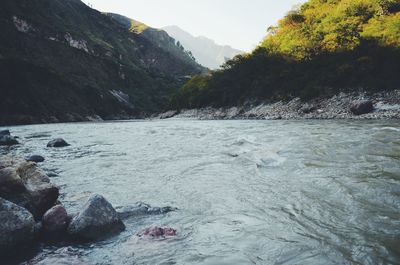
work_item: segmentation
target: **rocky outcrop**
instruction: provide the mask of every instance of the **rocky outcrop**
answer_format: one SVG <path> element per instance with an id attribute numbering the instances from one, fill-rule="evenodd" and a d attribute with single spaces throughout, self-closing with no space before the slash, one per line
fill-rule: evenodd
<path id="1" fill-rule="evenodd" d="M 174 229 L 169 227 L 160 227 L 154 226 L 152 227 L 151 227 L 144 229 L 137 233 L 137 236 L 142 237 L 158 238 L 159 237 L 167 237 L 176 236 L 177 234 L 177 230 Z"/>
<path id="2" fill-rule="evenodd" d="M 135 203 L 137 204 L 127 206 L 119 207 L 116 208 L 119 215 L 121 219 L 124 219 L 146 215 L 150 215 L 165 214 L 169 212 L 177 210 L 177 208 L 168 206 L 164 207 L 152 207 L 148 204 L 141 202 Z"/>
<path id="3" fill-rule="evenodd" d="M 71 144 L 68 144 L 65 140 L 61 138 L 56 138 L 58 139 L 55 139 L 51 141 L 47 144 L 47 148 L 48 147 L 56 148 L 69 146 Z"/>
<path id="4" fill-rule="evenodd" d="M 43 156 L 37 155 L 32 155 L 25 158 L 25 160 L 29 162 L 34 162 L 39 163 L 44 162 L 45 158 Z"/>
<path id="5" fill-rule="evenodd" d="M 67 32 L 64 37 L 67 42 L 71 48 L 72 47 L 81 50 L 86 51 L 84 52 L 89 53 L 89 50 L 87 45 L 87 41 L 83 40 L 77 40 L 73 39 L 73 38 L 70 33 Z"/>
<path id="6" fill-rule="evenodd" d="M 350 106 L 350 111 L 355 115 L 360 115 L 367 114 L 373 111 L 374 109 L 373 102 L 370 100 L 360 100 L 358 101 L 353 101 Z"/>
<path id="7" fill-rule="evenodd" d="M 73 218 L 68 228 L 68 233 L 73 239 L 88 241 L 101 239 L 118 233 L 124 230 L 125 227 L 118 214 L 109 202 L 101 195 L 92 195 L 86 203 L 83 208 L 77 216 Z"/>
<path id="8" fill-rule="evenodd" d="M 56 205 L 49 210 L 45 213 L 42 219 L 42 228 L 44 232 L 48 235 L 58 235 L 63 234 L 66 230 L 70 219 L 65 208 L 61 205 Z"/>
<path id="9" fill-rule="evenodd" d="M 27 33 L 31 31 L 35 31 L 35 29 L 26 21 L 17 17 L 18 16 L 13 16 L 12 18 L 14 25 L 18 31 L 23 33 Z"/>
<path id="10" fill-rule="evenodd" d="M 306 101 L 302 101 L 299 97 L 288 101 L 268 102 L 248 102 L 240 106 L 215 108 L 209 107 L 198 109 L 194 109 L 182 110 L 177 114 L 172 117 L 177 118 L 194 118 L 202 120 L 217 120 L 240 119 L 255 119 L 276 120 L 280 119 L 289 120 L 320 119 L 400 119 L 400 90 L 395 90 L 391 91 L 384 91 L 372 94 L 368 94 L 363 92 L 355 93 L 340 93 L 331 97 L 321 97 Z M 158 118 L 164 117 L 164 114 L 160 114 Z"/>
<path id="11" fill-rule="evenodd" d="M 40 220 L 43 214 L 54 205 L 58 198 L 59 190 L 56 186 L 52 184 L 47 176 L 39 169 L 35 163 L 31 162 L 27 162 L 21 158 L 8 156 L 0 156 L 0 196 L 29 210 L 36 219 Z"/>
<path id="12" fill-rule="evenodd" d="M 0 198 L 0 254 L 6 254 L 6 252 L 15 250 L 18 246 L 24 246 L 32 244 L 34 239 L 35 233 L 35 222 L 33 217 L 31 213 L 25 209 L 11 202 L 4 199 Z"/>

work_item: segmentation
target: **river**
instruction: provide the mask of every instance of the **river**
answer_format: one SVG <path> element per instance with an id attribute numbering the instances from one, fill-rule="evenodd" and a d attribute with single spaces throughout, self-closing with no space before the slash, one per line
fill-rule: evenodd
<path id="1" fill-rule="evenodd" d="M 70 212 L 76 212 L 90 194 L 97 193 L 103 195 L 115 206 L 129 205 L 141 201 L 156 206 L 175 206 L 180 210 L 159 216 L 146 216 L 125 220 L 126 231 L 105 241 L 73 247 L 95 264 L 285 264 L 400 264 L 400 123 L 395 121 L 205 121 L 171 119 L 164 121 L 143 121 L 38 125 L 10 127 L 12 134 L 20 137 L 21 145 L 0 152 L 23 155 L 40 154 L 47 159 L 41 166 L 61 189 L 61 201 Z M 142 240 L 135 237 L 136 231 L 152 225 L 169 226 L 178 229 L 178 237 L 158 240 Z M 59 137 L 64 138 L 71 146 L 58 149 L 46 148 L 47 141 Z M 49 251 L 59 246 L 44 246 L 44 251 Z"/>

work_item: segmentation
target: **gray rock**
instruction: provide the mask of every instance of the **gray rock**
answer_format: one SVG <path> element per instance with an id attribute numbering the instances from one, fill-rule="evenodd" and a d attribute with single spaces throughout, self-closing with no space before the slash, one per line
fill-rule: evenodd
<path id="1" fill-rule="evenodd" d="M 373 111 L 374 109 L 373 102 L 370 100 L 361 100 L 359 101 L 353 101 L 350 106 L 350 111 L 355 115 L 361 115 L 369 113 Z"/>
<path id="2" fill-rule="evenodd" d="M 45 158 L 43 156 L 37 155 L 32 155 L 25 158 L 25 160 L 29 162 L 34 162 L 39 163 L 44 162 Z"/>
<path id="3" fill-rule="evenodd" d="M 0 146 L 10 146 L 15 145 L 20 143 L 17 141 L 15 137 L 8 135 L 2 135 L 4 136 L 0 136 Z"/>
<path id="4" fill-rule="evenodd" d="M 1 136 L 10 135 L 10 131 L 8 130 L 1 130 L 0 133 L 0 138 Z"/>
<path id="5" fill-rule="evenodd" d="M 56 138 L 58 139 L 55 139 L 51 141 L 47 144 L 47 147 L 54 147 L 58 148 L 59 147 L 63 147 L 70 146 L 70 144 L 68 144 L 65 140 L 61 138 Z"/>
<path id="6" fill-rule="evenodd" d="M 51 253 L 44 253 L 39 255 L 33 259 L 26 263 L 23 263 L 23 265 L 89 265 L 89 264 L 82 256 L 79 252 L 69 247 L 65 247 L 57 250 Z"/>
<path id="7" fill-rule="evenodd" d="M 101 195 L 92 195 L 86 203 L 81 212 L 77 216 L 73 218 L 68 228 L 68 232 L 73 238 L 87 241 L 88 240 L 98 240 L 118 233 L 124 230 L 125 226 L 118 215 L 118 214 L 109 202 Z"/>
<path id="8" fill-rule="evenodd" d="M 31 213 L 25 209 L 11 202 L 4 199 L 0 198 L 0 253 L 11 251 L 20 246 L 26 246 L 32 244 L 34 240 L 35 232 L 35 222 L 33 217 Z"/>
<path id="9" fill-rule="evenodd" d="M 177 210 L 177 208 L 171 207 L 170 206 L 164 207 L 152 207 L 149 205 L 142 202 L 139 202 L 132 205 L 120 207 L 117 207 L 117 211 L 120 218 L 123 219 L 140 216 L 146 215 L 150 215 L 165 214 L 169 212 Z"/>
<path id="10" fill-rule="evenodd" d="M 61 205 L 56 205 L 49 210 L 45 213 L 42 219 L 42 227 L 46 234 L 56 234 L 56 235 L 64 233 L 66 230 L 70 219 L 65 208 Z"/>
<path id="11" fill-rule="evenodd" d="M 58 198 L 59 194 L 59 189 L 51 183 L 49 178 L 39 169 L 35 163 L 31 162 L 27 162 L 20 158 L 9 156 L 0 156 L 0 196 L 16 204 L 25 208 L 31 212 L 37 220 L 40 220 L 44 213 L 54 205 Z"/>

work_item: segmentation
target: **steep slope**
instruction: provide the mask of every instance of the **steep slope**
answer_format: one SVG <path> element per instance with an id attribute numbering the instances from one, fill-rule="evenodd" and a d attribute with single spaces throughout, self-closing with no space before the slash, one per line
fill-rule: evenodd
<path id="1" fill-rule="evenodd" d="M 163 28 L 167 33 L 181 43 L 185 49 L 191 51 L 193 55 L 199 63 L 211 69 L 217 69 L 228 60 L 239 54 L 243 54 L 244 52 L 233 48 L 229 46 L 224 46 L 216 44 L 213 40 L 201 36 L 195 37 L 176 26 L 168 26 Z"/>
<path id="2" fill-rule="evenodd" d="M 369 92 L 396 89 L 400 88 L 400 2 L 397 0 L 310 0 L 299 8 L 291 11 L 276 26 L 268 28 L 269 34 L 252 54 L 237 57 L 226 64 L 221 71 L 216 71 L 210 75 L 195 77 L 184 85 L 173 101 L 175 108 L 189 108 L 213 105 L 217 106 L 238 105 L 250 100 L 276 101 L 297 98 L 308 99 L 320 96 L 330 96 L 339 92 L 352 92 L 361 90 Z"/>
<path id="3" fill-rule="evenodd" d="M 86 120 L 96 115 L 106 118 L 117 118 L 142 115 L 163 109 L 167 103 L 170 95 L 182 82 L 184 76 L 200 73 L 199 67 L 192 63 L 188 63 L 155 45 L 143 36 L 127 30 L 112 18 L 88 7 L 79 0 L 42 0 L 38 1 L 22 0 L 2 0 L 0 4 L 0 61 L 0 124 L 31 123 L 37 122 Z"/>
<path id="4" fill-rule="evenodd" d="M 185 50 L 181 45 L 176 45 L 178 44 L 175 39 L 169 36 L 168 33 L 163 30 L 152 28 L 143 23 L 127 17 L 117 14 L 107 13 L 107 15 L 111 17 L 117 21 L 127 29 L 131 32 L 138 34 L 149 41 L 155 46 L 170 54 L 174 57 L 182 61 L 182 63 L 190 66 L 200 72 L 206 72 L 206 68 L 205 68 L 197 63 L 191 52 Z"/>

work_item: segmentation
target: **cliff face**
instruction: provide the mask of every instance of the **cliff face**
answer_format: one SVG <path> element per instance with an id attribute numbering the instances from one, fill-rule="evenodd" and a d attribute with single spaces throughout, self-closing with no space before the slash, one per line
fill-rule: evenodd
<path id="1" fill-rule="evenodd" d="M 205 70 L 189 58 L 185 60 L 169 52 L 142 35 L 131 31 L 111 17 L 90 8 L 78 0 L 42 0 L 38 1 L 22 0 L 5 0 L 0 3 L 0 67 L 0 124 L 15 124 L 60 121 L 79 121 L 99 116 L 103 118 L 117 118 L 138 116 L 162 110 L 168 102 L 169 96 L 183 83 L 184 77 L 200 73 Z"/>

